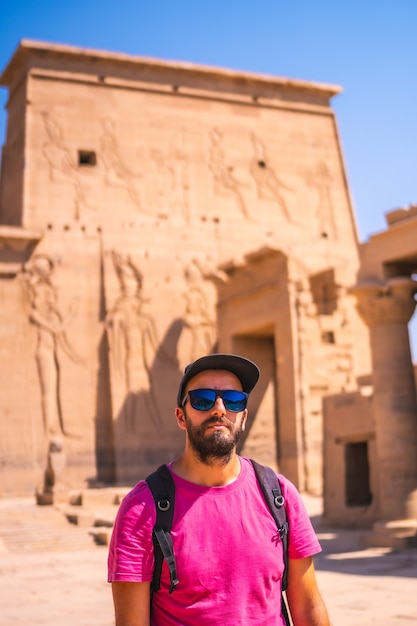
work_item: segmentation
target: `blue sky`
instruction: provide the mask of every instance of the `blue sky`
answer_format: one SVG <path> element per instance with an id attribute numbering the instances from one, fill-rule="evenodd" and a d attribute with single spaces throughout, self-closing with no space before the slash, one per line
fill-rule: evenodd
<path id="1" fill-rule="evenodd" d="M 222 0 L 117 0 L 74 0 L 67 2 L 44 0 L 0 0 L 0 68 L 3 69 L 20 40 L 24 38 L 203 64 L 339 85 L 344 91 L 332 100 L 338 124 L 360 241 L 385 228 L 385 213 L 395 208 L 417 202 L 417 0 Z M 0 89 L 0 145 L 4 142 L 6 119 L 4 108 L 7 97 L 6 89 Z M 412 331 L 417 343 L 417 323 L 413 320 Z"/>

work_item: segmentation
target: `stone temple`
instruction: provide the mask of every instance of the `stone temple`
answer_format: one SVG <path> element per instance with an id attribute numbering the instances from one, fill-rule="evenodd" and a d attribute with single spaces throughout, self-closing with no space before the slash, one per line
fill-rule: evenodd
<path id="1" fill-rule="evenodd" d="M 3 366 L 0 384 L 0 496 L 36 493 L 41 504 L 74 487 L 135 483 L 157 465 L 180 453 L 183 441 L 174 419 L 176 391 L 185 364 L 207 352 L 235 352 L 256 360 L 263 374 L 250 402 L 250 426 L 239 451 L 285 473 L 302 491 L 325 496 L 325 513 L 332 522 L 369 525 L 381 520 L 414 519 L 417 484 L 417 418 L 415 380 L 406 326 L 415 309 L 413 275 L 417 273 L 417 210 L 414 206 L 388 214 L 388 229 L 360 246 L 332 101 L 341 90 L 337 86 L 22 40 L 2 73 L 0 84 L 8 90 L 6 142 L 2 150 L 0 189 L 0 353 Z M 381 494 L 389 485 L 402 509 L 384 505 Z"/>

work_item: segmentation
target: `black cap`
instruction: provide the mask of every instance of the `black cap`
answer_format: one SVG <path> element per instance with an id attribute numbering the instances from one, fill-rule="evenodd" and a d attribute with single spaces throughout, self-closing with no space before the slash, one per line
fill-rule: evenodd
<path id="1" fill-rule="evenodd" d="M 188 382 L 196 375 L 207 370 L 224 370 L 232 372 L 240 381 L 244 392 L 250 393 L 255 386 L 260 376 L 260 371 L 257 365 L 250 360 L 241 356 L 232 354 L 211 354 L 202 357 L 187 365 L 180 383 L 177 399 L 177 406 L 181 406 L 183 400 L 185 388 Z"/>

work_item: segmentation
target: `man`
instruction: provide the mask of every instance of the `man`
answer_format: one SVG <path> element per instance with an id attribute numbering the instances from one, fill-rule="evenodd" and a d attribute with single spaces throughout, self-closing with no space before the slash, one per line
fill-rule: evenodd
<path id="1" fill-rule="evenodd" d="M 212 354 L 198 359 L 186 367 L 179 388 L 175 413 L 178 425 L 185 433 L 185 447 L 180 457 L 168 465 L 174 479 L 176 495 L 172 535 L 180 583 L 173 593 L 169 593 L 169 576 L 165 563 L 161 578 L 161 589 L 154 594 L 150 615 L 150 584 L 153 573 L 153 554 L 152 531 L 156 518 L 155 503 L 146 482 L 141 480 L 122 501 L 115 523 L 109 553 L 109 580 L 112 584 L 116 626 L 237 626 L 269 626 L 286 624 L 281 612 L 281 579 L 283 571 L 283 554 L 275 523 L 265 501 L 249 460 L 237 455 L 236 445 L 247 423 L 247 397 L 258 381 L 259 370 L 255 363 L 238 355 Z M 321 550 L 307 514 L 296 488 L 284 476 L 280 477 L 289 525 L 289 557 L 287 598 L 294 626 L 329 626 L 327 612 L 317 586 L 312 556 Z"/>

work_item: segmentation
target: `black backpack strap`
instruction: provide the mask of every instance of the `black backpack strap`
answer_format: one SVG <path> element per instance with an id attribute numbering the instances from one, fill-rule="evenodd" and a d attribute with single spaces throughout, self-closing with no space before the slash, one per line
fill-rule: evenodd
<path id="1" fill-rule="evenodd" d="M 289 525 L 287 519 L 285 507 L 285 500 L 282 494 L 280 483 L 278 477 L 272 468 L 262 465 L 251 459 L 251 462 L 254 468 L 255 474 L 271 513 L 276 523 L 283 548 L 284 569 L 282 579 L 282 591 L 286 591 L 288 584 L 288 539 Z M 284 598 L 282 596 L 282 612 L 288 625 L 290 624 L 289 619 L 288 612 Z"/>
<path id="2" fill-rule="evenodd" d="M 153 578 L 151 586 L 151 593 L 159 591 L 163 560 L 166 559 L 170 574 L 170 593 L 172 593 L 178 583 L 176 564 L 170 532 L 172 525 L 174 511 L 175 497 L 175 488 L 171 473 L 166 465 L 162 465 L 154 472 L 147 477 L 146 481 L 152 493 L 155 502 L 156 510 L 156 522 L 153 531 L 154 556 L 155 562 Z"/>

